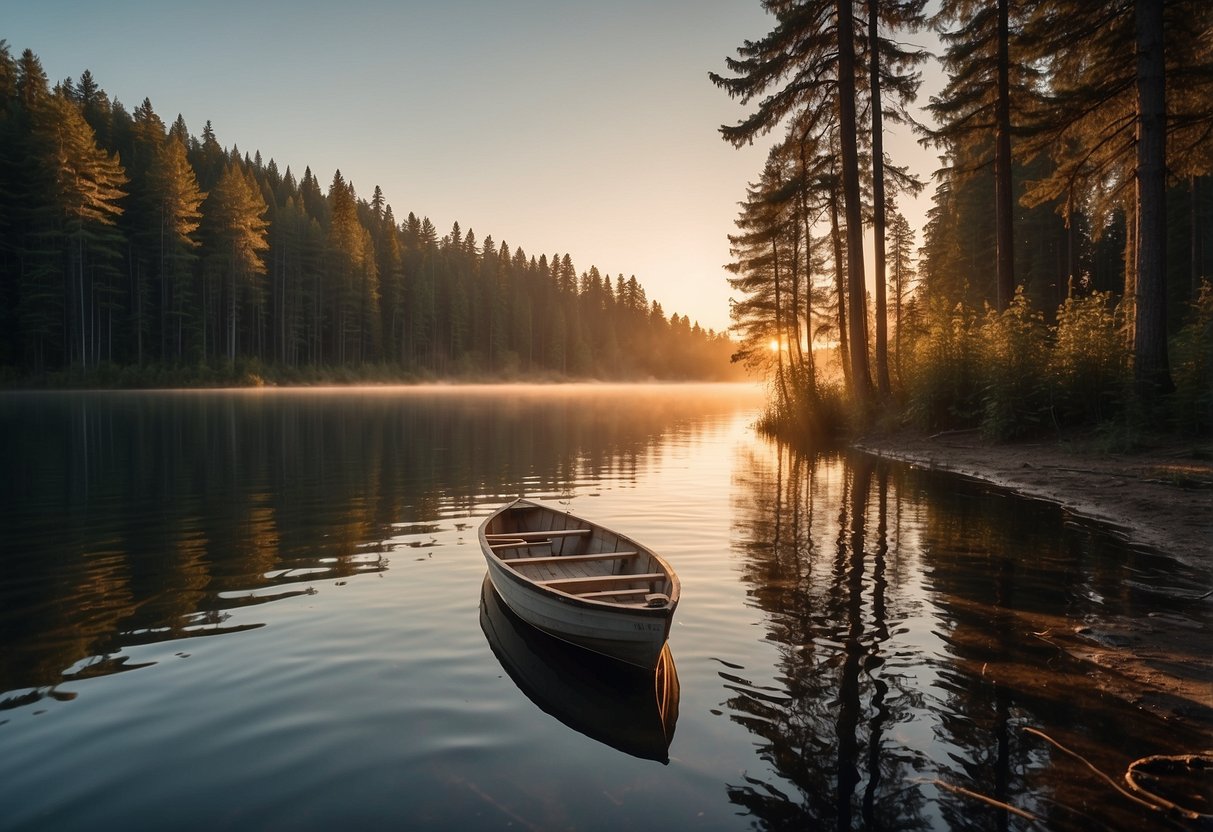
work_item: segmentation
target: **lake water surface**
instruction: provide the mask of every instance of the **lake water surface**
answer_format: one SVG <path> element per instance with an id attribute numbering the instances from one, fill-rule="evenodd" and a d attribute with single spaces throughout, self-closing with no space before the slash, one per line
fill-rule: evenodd
<path id="1" fill-rule="evenodd" d="M 0 830 L 190 829 L 1029 829 L 1030 821 L 955 790 L 963 787 L 1037 816 L 1045 828 L 1154 828 L 1163 822 L 1114 794 L 1079 763 L 1023 729 L 1039 728 L 1116 776 L 1137 756 L 1199 750 L 1213 742 L 1087 682 L 1085 668 L 1051 644 L 1046 629 L 1143 622 L 1161 610 L 1192 633 L 1192 656 L 1207 652 L 1211 624 L 1206 603 L 1175 604 L 1176 590 L 1200 596 L 1211 578 L 1162 555 L 1136 551 L 1051 507 L 865 456 L 801 456 L 753 433 L 762 391 L 738 386 L 579 386 L 127 393 L 4 394 L 0 409 Z M 671 637 L 675 701 L 655 703 L 654 686 L 529 635 L 485 597 L 476 526 L 493 508 L 518 495 L 552 502 L 652 545 L 679 571 L 683 590 Z"/>

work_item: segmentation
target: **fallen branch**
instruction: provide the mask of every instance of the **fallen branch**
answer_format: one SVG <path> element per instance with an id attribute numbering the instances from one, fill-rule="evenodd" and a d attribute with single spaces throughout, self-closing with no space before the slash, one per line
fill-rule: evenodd
<path id="1" fill-rule="evenodd" d="M 948 790 L 985 803 L 994 807 L 1008 811 L 1027 820 L 1034 821 L 1039 820 L 1035 815 L 1006 803 L 960 786 L 951 784 L 939 779 L 933 779 L 931 783 Z"/>
<path id="2" fill-rule="evenodd" d="M 1131 789 L 1161 806 L 1180 813 L 1190 819 L 1211 816 L 1187 808 L 1162 797 L 1138 782 L 1140 776 L 1150 777 L 1154 776 L 1148 767 L 1160 764 L 1165 767 L 1185 767 L 1189 769 L 1209 770 L 1213 765 L 1213 753 L 1200 754 L 1170 755 L 1156 755 L 1140 758 L 1129 765 L 1125 775 L 1125 781 Z"/>
<path id="3" fill-rule="evenodd" d="M 1144 799 L 1123 788 L 1117 781 L 1096 767 L 1088 760 L 1080 754 L 1068 748 L 1042 731 L 1025 725 L 1024 731 L 1039 737 L 1048 742 L 1064 753 L 1078 760 L 1119 793 L 1133 802 L 1145 808 L 1159 812 L 1175 811 L 1186 819 L 1195 820 L 1199 818 L 1198 814 L 1166 801 L 1166 805 L 1161 805 L 1150 800 Z"/>

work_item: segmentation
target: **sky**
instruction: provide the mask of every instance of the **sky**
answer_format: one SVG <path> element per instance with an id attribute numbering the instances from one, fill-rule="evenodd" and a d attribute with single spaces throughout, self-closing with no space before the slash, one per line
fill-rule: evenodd
<path id="1" fill-rule="evenodd" d="M 27 47 L 37 53 L 52 83 L 89 69 L 104 91 L 132 111 L 146 96 L 167 124 L 180 113 L 195 136 L 209 119 L 221 145 L 261 154 L 298 175 L 309 165 L 326 190 L 337 168 L 364 199 L 379 185 L 399 221 L 413 211 L 447 234 L 453 224 L 535 256 L 569 253 L 579 273 L 594 265 L 608 275 L 636 276 L 652 301 L 720 331 L 728 327 L 728 242 L 747 183 L 759 177 L 770 141 L 736 150 L 719 138 L 718 126 L 741 119 L 747 110 L 707 80 L 744 40 L 763 36 L 772 24 L 756 0 L 443 0 L 380 2 L 110 0 L 99 2 L 0 0 L 0 34 L 15 56 Z M 937 160 L 908 134 L 889 131 L 886 151 L 928 179 Z M 902 208 L 917 229 L 929 203 L 929 191 Z"/>

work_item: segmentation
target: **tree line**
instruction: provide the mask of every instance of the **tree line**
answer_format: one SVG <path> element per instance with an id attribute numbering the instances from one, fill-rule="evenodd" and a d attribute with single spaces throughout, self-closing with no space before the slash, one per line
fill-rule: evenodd
<path id="1" fill-rule="evenodd" d="M 744 42 L 711 81 L 750 109 L 740 121 L 720 127 L 722 138 L 738 147 L 774 130 L 783 131 L 743 202 L 732 241 L 731 285 L 741 293 L 732 310 L 742 358 L 765 374 L 774 389 L 772 420 L 814 433 L 871 425 L 880 414 L 896 411 L 934 426 L 982 425 L 1003 436 L 1050 418 L 1056 423 L 1181 407 L 1189 427 L 1213 427 L 1213 302 L 1203 284 L 1213 271 L 1213 9 L 1195 0 L 1124 0 L 1096 4 L 1062 0 L 944 0 L 930 17 L 924 0 L 761 0 L 774 23 L 764 36 Z M 942 159 L 921 250 L 915 251 L 915 231 L 898 211 L 898 198 L 925 187 L 884 150 L 882 137 L 888 123 L 909 124 Z M 916 118 L 925 50 L 906 44 L 928 26 L 940 33 L 947 86 L 926 104 L 933 126 Z M 874 243 L 871 293 L 863 259 L 866 229 Z M 1101 366 L 1103 388 L 1089 389 L 1081 367 Z M 825 357 L 836 355 L 841 379 L 832 384 Z M 1008 404 L 1028 389 L 1030 403 Z"/>
<path id="2" fill-rule="evenodd" d="M 399 222 L 378 185 L 367 200 L 337 170 L 326 188 L 308 167 L 300 177 L 269 159 L 221 146 L 208 121 L 199 137 L 190 134 L 181 116 L 167 125 L 146 99 L 132 111 L 110 98 L 88 71 L 51 86 L 37 56 L 28 49 L 15 59 L 0 40 L 0 371 L 20 381 L 56 373 L 142 382 L 233 378 L 241 369 L 288 381 L 318 377 L 399 379 L 472 375 L 482 377 L 719 378 L 737 376 L 729 366 L 730 339 L 675 313 L 669 316 L 634 277 L 612 276 L 594 267 L 578 272 L 569 253 L 536 256 L 454 224 L 446 235 L 412 212 Z"/>

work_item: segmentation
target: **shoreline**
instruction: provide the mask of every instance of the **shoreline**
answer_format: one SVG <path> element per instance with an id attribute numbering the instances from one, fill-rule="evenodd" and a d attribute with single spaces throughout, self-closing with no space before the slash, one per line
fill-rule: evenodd
<path id="1" fill-rule="evenodd" d="M 1103 524 L 1130 545 L 1153 550 L 1198 568 L 1213 569 L 1213 443 L 1194 439 L 1131 453 L 1110 453 L 1045 441 L 990 445 L 974 432 L 927 435 L 905 433 L 861 438 L 850 445 L 856 450 L 931 470 L 944 471 L 987 483 L 1029 498 L 1051 501 L 1077 517 Z"/>
<path id="2" fill-rule="evenodd" d="M 1131 546 L 1166 555 L 1211 577 L 1213 573 L 1213 446 L 1206 440 L 1160 446 L 1136 453 L 1114 454 L 1049 442 L 986 445 L 975 432 L 928 436 L 909 434 L 865 438 L 852 444 L 856 450 L 932 470 L 948 472 L 1005 489 L 1025 497 L 1053 502 L 1077 517 L 1096 522 L 1113 531 Z M 1194 732 L 1194 751 L 1213 738 L 1213 655 L 1208 651 L 1209 612 L 1213 607 L 1213 593 L 1203 584 L 1188 594 L 1173 594 L 1173 609 L 1152 611 L 1143 617 L 1110 616 L 1063 624 L 1052 618 L 1014 611 L 1023 633 L 1051 644 L 1074 668 L 1106 693 L 1156 717 Z M 1012 687 L 1035 684 L 1013 675 L 1001 680 Z"/>

